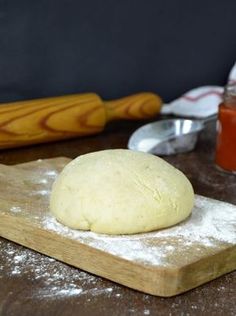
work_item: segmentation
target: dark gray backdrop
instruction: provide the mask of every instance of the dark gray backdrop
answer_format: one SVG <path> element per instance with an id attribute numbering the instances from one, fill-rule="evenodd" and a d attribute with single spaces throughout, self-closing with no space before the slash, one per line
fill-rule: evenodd
<path id="1" fill-rule="evenodd" d="M 158 92 L 168 101 L 193 87 L 206 84 L 223 84 L 236 57 L 236 0 L 207 0 L 203 1 L 179 0 L 72 0 L 0 0 L 0 102 L 7 101 L 91 91 L 97 92 L 105 98 L 113 98 L 144 90 Z"/>

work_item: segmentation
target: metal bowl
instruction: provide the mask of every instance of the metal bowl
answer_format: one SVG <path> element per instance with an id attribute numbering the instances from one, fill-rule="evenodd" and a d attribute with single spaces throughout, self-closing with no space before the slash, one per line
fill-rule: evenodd
<path id="1" fill-rule="evenodd" d="M 198 134 L 204 127 L 203 122 L 197 120 L 179 119 L 169 119 L 147 124 L 143 126 L 135 131 L 131 136 L 128 143 L 128 148 L 132 150 L 146 152 L 155 154 L 160 155 L 170 155 L 178 153 L 188 152 L 194 149 L 197 141 Z"/>

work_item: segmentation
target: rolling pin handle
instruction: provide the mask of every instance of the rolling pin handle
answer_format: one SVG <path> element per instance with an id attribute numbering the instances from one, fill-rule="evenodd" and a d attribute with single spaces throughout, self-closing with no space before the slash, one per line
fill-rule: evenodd
<path id="1" fill-rule="evenodd" d="M 107 121 L 126 119 L 127 120 L 135 120 L 148 119 L 157 115 L 160 111 L 162 105 L 162 101 L 160 97 L 156 94 L 146 92 L 148 93 L 141 93 L 126 97 L 117 100 L 111 101 L 104 101 L 104 103 L 107 115 Z"/>

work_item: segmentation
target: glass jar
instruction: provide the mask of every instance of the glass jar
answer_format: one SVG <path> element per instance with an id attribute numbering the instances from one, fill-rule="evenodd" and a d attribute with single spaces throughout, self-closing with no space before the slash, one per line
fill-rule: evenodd
<path id="1" fill-rule="evenodd" d="M 228 84 L 225 88 L 224 94 L 223 101 L 219 106 L 218 120 L 217 125 L 217 135 L 216 158 L 216 165 L 225 171 L 236 174 L 236 83 L 232 84 Z"/>

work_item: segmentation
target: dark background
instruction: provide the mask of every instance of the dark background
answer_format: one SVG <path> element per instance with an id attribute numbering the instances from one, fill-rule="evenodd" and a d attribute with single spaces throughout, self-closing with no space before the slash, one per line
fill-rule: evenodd
<path id="1" fill-rule="evenodd" d="M 0 0 L 0 102 L 66 94 L 80 92 L 96 92 L 105 98 L 114 98 L 141 91 L 151 91 L 159 93 L 167 102 L 189 89 L 200 85 L 211 84 L 223 85 L 236 57 L 236 0 L 202 0 L 198 1 L 184 0 L 180 1 L 170 0 L 56 0 Z"/>

